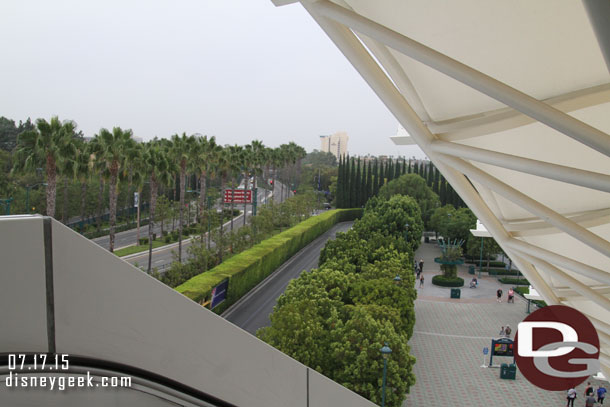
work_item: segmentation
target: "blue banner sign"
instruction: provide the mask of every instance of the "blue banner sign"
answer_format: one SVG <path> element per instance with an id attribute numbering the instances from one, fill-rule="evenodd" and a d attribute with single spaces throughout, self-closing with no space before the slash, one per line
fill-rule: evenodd
<path id="1" fill-rule="evenodd" d="M 212 296 L 210 309 L 212 309 L 224 301 L 226 298 L 229 280 L 227 279 L 212 289 Z"/>

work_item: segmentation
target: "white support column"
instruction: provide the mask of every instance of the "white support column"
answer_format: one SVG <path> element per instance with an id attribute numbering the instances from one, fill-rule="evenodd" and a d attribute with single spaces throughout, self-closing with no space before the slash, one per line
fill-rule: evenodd
<path id="1" fill-rule="evenodd" d="M 610 273 L 582 263 L 558 254 L 520 240 L 512 238 L 505 242 L 508 247 L 520 253 L 526 254 L 545 260 L 551 263 L 565 268 L 595 280 L 603 284 L 610 285 Z"/>
<path id="2" fill-rule="evenodd" d="M 375 92 L 428 156 L 432 158 L 435 164 L 466 203 L 494 236 L 501 246 L 506 247 L 504 243 L 510 238 L 502 225 L 483 201 L 467 179 L 460 173 L 442 162 L 429 148 L 429 143 L 434 139 L 433 135 L 423 123 L 411 107 L 367 51 L 363 47 L 361 43 L 348 28 L 317 13 L 312 4 L 303 1 L 303 6 L 312 16 L 320 26 Z M 547 303 L 552 305 L 561 303 L 559 298 L 531 265 L 516 255 L 510 256 L 524 274 L 536 287 Z"/>
<path id="3" fill-rule="evenodd" d="M 312 13 L 327 17 L 374 39 L 493 98 L 600 152 L 606 156 L 610 156 L 610 136 L 605 133 L 499 81 L 405 36 L 353 12 L 326 0 L 320 0 L 312 4 L 302 3 L 305 8 Z"/>
<path id="4" fill-rule="evenodd" d="M 442 160 L 465 174 L 470 178 L 484 185 L 535 215 L 541 219 L 553 225 L 606 256 L 610 258 L 610 242 L 609 242 L 579 225 L 571 220 L 559 214 L 535 200 L 520 192 L 462 159 L 445 155 L 442 155 Z"/>
<path id="5" fill-rule="evenodd" d="M 573 184 L 605 192 L 610 192 L 610 175 L 603 174 L 536 160 L 459 144 L 440 140 L 436 140 L 431 143 L 430 148 L 436 152 L 461 158 L 468 159 L 526 173 Z"/>
<path id="6" fill-rule="evenodd" d="M 591 300 L 599 305 L 606 310 L 610 312 L 610 299 L 594 290 L 566 273 L 560 269 L 545 261 L 527 254 L 522 254 L 522 256 L 536 266 L 536 268 L 541 269 L 551 276 L 558 279 L 564 284 L 568 285 L 582 296 Z"/>

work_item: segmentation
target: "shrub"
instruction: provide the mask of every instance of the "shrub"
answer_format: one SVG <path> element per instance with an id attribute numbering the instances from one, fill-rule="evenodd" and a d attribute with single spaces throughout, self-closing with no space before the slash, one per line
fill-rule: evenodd
<path id="1" fill-rule="evenodd" d="M 504 278 L 500 278 L 499 281 L 500 282 L 504 284 L 524 285 L 528 285 L 530 284 L 528 280 L 527 279 L 523 279 L 506 277 Z"/>
<path id="2" fill-rule="evenodd" d="M 457 277 L 449 278 L 442 275 L 436 275 L 432 278 L 432 282 L 434 285 L 446 287 L 461 287 L 465 284 L 463 278 Z"/>
<path id="3" fill-rule="evenodd" d="M 514 269 L 510 270 L 500 269 L 484 269 L 486 268 L 482 269 L 482 272 L 488 272 L 489 275 L 504 275 L 515 276 L 520 274 L 518 270 Z"/>
<path id="4" fill-rule="evenodd" d="M 189 280 L 176 288 L 176 290 L 195 301 L 200 302 L 208 297 L 214 287 L 228 277 L 229 283 L 226 300 L 213 310 L 219 313 L 238 300 L 298 251 L 338 222 L 352 220 L 362 215 L 362 209 L 345 209 L 331 211 L 312 217 L 285 231 L 268 239 L 245 251 L 232 257 L 216 267 Z"/>
<path id="5" fill-rule="evenodd" d="M 171 236 L 166 236 L 164 237 L 164 241 L 167 245 L 168 244 L 172 242 Z"/>
<path id="6" fill-rule="evenodd" d="M 139 245 L 145 245 L 149 243 L 149 239 L 146 237 L 142 238 L 140 238 L 139 241 Z"/>

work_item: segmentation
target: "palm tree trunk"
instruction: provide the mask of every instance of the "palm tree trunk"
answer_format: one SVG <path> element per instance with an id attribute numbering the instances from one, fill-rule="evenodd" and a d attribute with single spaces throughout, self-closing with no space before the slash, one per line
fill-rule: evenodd
<path id="1" fill-rule="evenodd" d="M 141 244 L 140 243 L 140 210 L 141 192 L 141 188 L 139 188 L 138 191 L 138 198 L 139 196 L 138 202 L 136 218 L 137 229 L 136 244 L 137 245 Z"/>
<path id="2" fill-rule="evenodd" d="M 48 154 L 47 157 L 46 167 L 47 175 L 46 202 L 46 212 L 47 216 L 54 217 L 55 215 L 56 185 L 56 175 L 57 177 L 56 169 L 55 160 L 52 155 Z"/>
<path id="3" fill-rule="evenodd" d="M 129 169 L 128 178 L 128 192 L 126 202 L 126 215 L 127 223 L 131 223 L 131 218 L 129 215 L 130 210 L 133 206 L 132 199 L 133 201 L 133 174 L 131 166 Z"/>
<path id="4" fill-rule="evenodd" d="M 151 196 L 149 210 L 149 224 L 148 230 L 149 244 L 148 263 L 147 272 L 151 274 L 152 266 L 152 257 L 153 239 L 154 219 L 154 215 L 156 206 L 157 194 L 157 184 L 156 179 L 154 171 L 151 176 L 150 188 L 151 192 Z"/>
<path id="5" fill-rule="evenodd" d="M 223 175 L 221 179 L 221 199 L 220 224 L 220 235 L 219 242 L 217 242 L 217 246 L 219 250 L 219 264 L 222 263 L 224 247 L 223 249 L 223 223 L 224 201 L 224 193 L 226 181 L 226 177 Z"/>
<path id="6" fill-rule="evenodd" d="M 230 229 L 232 235 L 233 232 L 233 226 L 234 222 L 233 221 L 234 201 L 235 182 L 235 178 L 232 178 L 231 186 L 232 190 L 231 199 L 231 215 L 230 213 L 231 220 L 231 224 Z"/>
<path id="7" fill-rule="evenodd" d="M 67 216 L 68 196 L 68 177 L 64 176 L 63 195 L 62 219 L 62 223 L 65 225 L 67 221 Z"/>
<path id="8" fill-rule="evenodd" d="M 102 214 L 101 215 L 102 210 L 102 206 L 104 187 L 104 180 L 102 176 L 100 174 L 100 181 L 98 198 L 97 215 L 97 233 L 99 234 L 101 229 L 102 219 L 101 220 Z"/>
<path id="9" fill-rule="evenodd" d="M 246 194 L 248 190 L 248 186 L 249 178 L 247 171 L 245 174 L 244 189 L 244 211 L 243 226 L 247 225 L 246 224 L 247 210 L 247 202 L 245 194 Z"/>
<path id="10" fill-rule="evenodd" d="M 81 183 L 81 234 L 84 230 L 85 211 L 86 207 L 86 198 L 87 184 L 85 180 L 84 179 Z"/>
<path id="11" fill-rule="evenodd" d="M 179 231 L 179 236 L 178 257 L 178 261 L 181 262 L 182 260 L 182 239 L 183 229 L 184 209 L 185 187 L 185 183 L 186 163 L 181 164 L 180 181 L 180 208 Z"/>
<path id="12" fill-rule="evenodd" d="M 117 195 L 117 189 L 118 167 L 118 163 L 113 163 L 113 168 L 111 168 L 110 184 L 109 189 L 110 220 L 109 241 L 109 251 L 114 252 L 115 232 L 116 219 Z"/>
<path id="13" fill-rule="evenodd" d="M 276 198 L 275 193 L 275 187 L 276 181 L 275 183 L 276 177 L 276 167 L 274 164 L 273 168 L 272 187 L 272 203 L 275 202 Z"/>

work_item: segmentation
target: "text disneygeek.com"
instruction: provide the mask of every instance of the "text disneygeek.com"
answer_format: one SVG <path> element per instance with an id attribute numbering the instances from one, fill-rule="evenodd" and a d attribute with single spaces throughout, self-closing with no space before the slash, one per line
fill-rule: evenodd
<path id="1" fill-rule="evenodd" d="M 0 383 L 9 388 L 41 388 L 49 390 L 57 390 L 61 391 L 72 388 L 106 388 L 131 387 L 131 376 L 108 376 L 91 375 L 90 372 L 78 373 L 69 371 L 69 356 L 65 354 L 10 354 L 8 358 L 8 373 Z"/>

